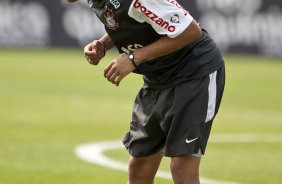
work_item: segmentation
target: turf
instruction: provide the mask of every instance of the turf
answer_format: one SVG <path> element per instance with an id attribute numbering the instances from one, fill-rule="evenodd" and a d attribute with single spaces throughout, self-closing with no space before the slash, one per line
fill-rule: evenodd
<path id="1" fill-rule="evenodd" d="M 60 184 L 64 183 L 73 184 L 87 183 L 104 184 L 126 183 L 126 173 L 121 172 L 86 163 L 78 159 L 73 150 L 79 144 L 104 140 L 121 139 L 128 128 L 133 100 L 142 82 L 141 77 L 133 74 L 124 79 L 119 87 L 115 87 L 103 78 L 103 69 L 109 61 L 117 55 L 115 52 L 109 53 L 99 66 L 91 66 L 84 60 L 82 51 L 77 49 L 40 49 L 36 50 L 0 49 L 0 184 L 30 184 L 45 183 Z M 282 59 L 262 57 L 225 55 L 227 74 L 226 88 L 222 105 L 213 128 L 213 134 L 232 133 L 282 134 Z M 214 179 L 232 181 L 248 184 L 282 184 L 282 143 L 277 141 L 272 143 L 262 143 L 258 141 L 253 143 L 210 143 L 206 155 L 203 159 L 201 169 L 202 176 Z M 115 150 L 106 152 L 109 157 L 126 162 L 128 157 L 127 151 L 122 150 Z M 165 159 L 162 166 L 162 170 L 169 170 L 169 159 Z M 156 184 L 165 184 L 172 183 L 171 181 L 157 178 Z"/>

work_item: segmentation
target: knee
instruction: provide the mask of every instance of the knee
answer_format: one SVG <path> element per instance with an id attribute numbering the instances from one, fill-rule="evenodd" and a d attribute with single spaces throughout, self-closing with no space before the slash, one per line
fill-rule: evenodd
<path id="1" fill-rule="evenodd" d="M 130 157 L 129 162 L 129 163 L 128 167 L 129 171 L 135 172 L 133 171 L 141 171 L 147 168 L 149 164 L 147 160 L 142 158 L 143 157 L 137 157 L 139 158 L 134 157 Z"/>
<path id="2" fill-rule="evenodd" d="M 199 167 L 198 162 L 192 162 L 186 159 L 179 158 L 173 158 L 171 163 L 170 166 L 173 179 L 175 184 L 200 184 L 199 177 Z"/>
<path id="3" fill-rule="evenodd" d="M 144 168 L 145 163 L 140 159 L 138 158 L 130 157 L 128 167 L 129 174 L 140 174 L 140 172 L 136 172 L 142 169 L 143 166 Z"/>
<path id="4" fill-rule="evenodd" d="M 151 170 L 150 167 L 149 163 L 145 160 L 141 158 L 133 158 L 133 157 L 129 159 L 129 164 L 128 168 L 129 174 L 129 184 L 142 184 L 146 183 L 150 184 L 153 183 L 154 177 L 154 171 Z"/>

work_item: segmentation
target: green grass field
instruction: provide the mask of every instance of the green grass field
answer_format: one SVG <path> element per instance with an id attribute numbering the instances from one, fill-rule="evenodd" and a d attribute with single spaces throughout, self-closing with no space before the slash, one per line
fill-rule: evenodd
<path id="1" fill-rule="evenodd" d="M 125 172 L 113 170 L 85 162 L 77 158 L 74 151 L 76 146 L 82 143 L 121 139 L 128 128 L 133 100 L 142 82 L 141 77 L 133 74 L 124 79 L 119 87 L 115 87 L 103 78 L 103 69 L 107 62 L 117 55 L 114 53 L 109 53 L 100 66 L 92 66 L 85 62 L 82 51 L 74 49 L 70 50 L 57 49 L 45 50 L 18 50 L 0 49 L 0 184 L 119 184 L 126 183 L 127 174 Z M 227 81 L 222 106 L 214 125 L 212 135 L 227 134 L 248 134 L 281 136 L 282 132 L 282 59 L 278 59 L 249 56 L 236 56 L 226 55 Z M 208 145 L 207 152 L 202 161 L 201 170 L 201 176 L 212 179 L 230 181 L 247 184 L 282 184 L 282 142 L 277 139 L 270 142 L 264 142 L 259 139 L 254 142 L 232 142 L 220 143 L 212 142 Z M 126 162 L 129 154 L 123 149 L 119 149 L 105 152 L 105 154 L 114 159 Z M 157 178 L 155 184 L 172 184 L 169 180 Z M 169 160 L 165 159 L 161 169 L 169 172 Z"/>

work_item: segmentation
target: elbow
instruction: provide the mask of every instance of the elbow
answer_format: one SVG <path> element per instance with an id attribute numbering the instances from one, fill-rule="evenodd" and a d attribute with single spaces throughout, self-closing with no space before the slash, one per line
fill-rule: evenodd
<path id="1" fill-rule="evenodd" d="M 202 37 L 202 31 L 199 25 L 197 23 L 197 28 L 195 30 L 195 40 L 200 39 L 198 38 Z"/>
<path id="2" fill-rule="evenodd" d="M 202 31 L 200 27 L 196 21 L 194 19 L 191 24 L 186 28 L 184 32 L 183 32 L 178 36 L 175 39 L 178 45 L 178 46 L 183 47 L 189 45 L 197 40 L 202 37 Z"/>
<path id="3" fill-rule="evenodd" d="M 200 27 L 197 22 L 193 20 L 191 24 L 189 25 L 188 30 L 190 37 L 190 38 L 192 42 L 198 40 L 202 35 L 202 31 Z"/>
<path id="4" fill-rule="evenodd" d="M 202 34 L 203 34 L 201 28 L 197 22 L 193 20 L 193 22 L 191 24 L 191 36 L 194 41 L 199 40 L 197 39 L 201 38 Z"/>

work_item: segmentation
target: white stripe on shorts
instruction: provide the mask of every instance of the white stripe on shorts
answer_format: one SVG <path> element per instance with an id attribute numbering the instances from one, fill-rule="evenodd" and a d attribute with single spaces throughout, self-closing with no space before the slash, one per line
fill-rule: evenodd
<path id="1" fill-rule="evenodd" d="M 210 79 L 208 90 L 209 95 L 208 102 L 207 114 L 205 122 L 209 122 L 214 116 L 215 112 L 216 101 L 217 87 L 216 83 L 217 71 L 213 72 L 213 73 L 209 75 Z"/>

